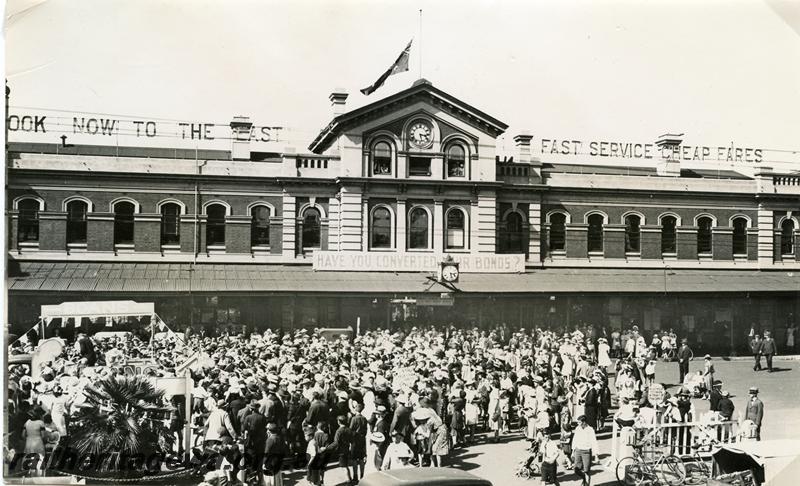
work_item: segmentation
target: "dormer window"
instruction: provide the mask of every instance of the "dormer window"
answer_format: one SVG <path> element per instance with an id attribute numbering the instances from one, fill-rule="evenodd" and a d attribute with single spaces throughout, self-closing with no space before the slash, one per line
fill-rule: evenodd
<path id="1" fill-rule="evenodd" d="M 372 160 L 371 162 L 373 175 L 391 175 L 392 173 L 393 158 L 391 145 L 387 142 L 382 141 L 374 144 L 371 153 Z"/>
<path id="2" fill-rule="evenodd" d="M 463 146 L 459 144 L 453 144 L 448 148 L 446 153 L 447 175 L 449 177 L 466 177 L 466 152 Z"/>

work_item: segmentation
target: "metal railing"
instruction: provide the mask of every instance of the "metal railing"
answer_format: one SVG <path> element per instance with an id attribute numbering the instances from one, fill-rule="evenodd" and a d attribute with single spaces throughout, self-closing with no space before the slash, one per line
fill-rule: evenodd
<path id="1" fill-rule="evenodd" d="M 697 440 L 704 441 L 710 438 L 722 444 L 733 443 L 739 441 L 739 421 L 711 421 L 671 422 L 643 424 L 632 427 L 620 427 L 614 420 L 612 427 L 610 462 L 612 467 L 622 458 L 631 454 L 625 452 L 643 437 L 647 436 L 654 440 L 656 445 L 673 454 L 680 456 L 689 456 L 693 454 L 692 444 Z"/>

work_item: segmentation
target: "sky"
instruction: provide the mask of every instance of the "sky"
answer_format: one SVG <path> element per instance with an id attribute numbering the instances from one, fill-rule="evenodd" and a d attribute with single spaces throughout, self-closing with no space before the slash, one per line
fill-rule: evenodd
<path id="1" fill-rule="evenodd" d="M 247 115 L 259 127 L 283 127 L 272 131 L 269 148 L 293 147 L 302 152 L 332 117 L 328 95 L 338 87 L 349 91 L 348 110 L 409 87 L 420 74 L 434 85 L 510 125 L 499 151 L 513 155 L 513 136 L 524 129 L 534 134 L 534 152 L 541 148 L 541 139 L 584 141 L 580 153 L 566 156 L 571 161 L 585 161 L 590 140 L 651 143 L 662 133 L 683 133 L 688 145 L 764 148 L 762 164 L 800 166 L 800 2 L 775 0 L 685 1 L 628 1 L 348 0 L 249 1 L 245 0 L 10 0 L 6 8 L 6 77 L 12 90 L 10 114 L 20 117 L 9 139 L 57 142 L 62 130 L 76 143 L 146 144 L 228 149 L 223 134 L 233 115 Z M 373 82 L 393 61 L 412 37 L 411 71 L 392 76 L 384 86 L 367 98 L 357 91 Z M 92 117 L 118 120 L 116 136 L 74 134 L 73 116 L 85 121 Z M 178 121 L 214 124 L 215 140 L 187 140 Z M 46 133 L 23 131 L 22 116 L 48 116 Z M 147 120 L 157 123 L 158 137 L 143 136 Z"/>

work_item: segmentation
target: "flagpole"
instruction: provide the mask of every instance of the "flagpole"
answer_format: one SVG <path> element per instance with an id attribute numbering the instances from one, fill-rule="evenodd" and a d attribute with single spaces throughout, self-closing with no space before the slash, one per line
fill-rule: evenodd
<path id="1" fill-rule="evenodd" d="M 419 79 L 422 79 L 422 16 L 423 10 L 419 8 L 419 53 L 418 57 L 419 57 L 418 61 L 419 69 Z"/>

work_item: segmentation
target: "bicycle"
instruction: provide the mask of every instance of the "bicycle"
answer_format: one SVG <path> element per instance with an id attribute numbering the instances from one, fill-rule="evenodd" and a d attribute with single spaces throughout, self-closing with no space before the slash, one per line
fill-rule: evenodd
<path id="1" fill-rule="evenodd" d="M 651 442 L 644 442 L 633 446 L 634 450 L 633 456 L 629 456 L 622 459 L 617 463 L 616 476 L 619 484 L 626 486 L 639 486 L 646 483 L 651 484 L 666 484 L 670 486 L 678 486 L 684 484 L 686 473 L 685 465 L 679 457 L 673 454 L 665 454 L 659 451 L 654 450 L 649 454 L 657 456 L 655 461 L 646 457 L 642 450 Z"/>
<path id="2" fill-rule="evenodd" d="M 706 461 L 700 454 L 701 449 L 707 452 L 711 451 L 711 446 L 703 446 L 699 444 L 692 444 L 691 447 L 693 451 L 693 455 L 683 460 L 686 472 L 685 484 L 690 485 L 699 485 L 706 484 L 711 477 L 712 473 L 710 465 Z"/>
<path id="3" fill-rule="evenodd" d="M 712 476 L 712 471 L 710 466 L 700 452 L 711 453 L 713 446 L 718 445 L 719 441 L 715 438 L 711 436 L 705 428 L 700 429 L 701 436 L 696 437 L 691 446 L 693 452 L 692 455 L 684 460 L 686 472 L 686 485 L 698 485 L 705 484 Z"/>
<path id="4" fill-rule="evenodd" d="M 672 362 L 675 358 L 676 355 L 675 350 L 672 346 L 668 348 L 663 348 L 661 358 L 663 362 Z"/>

